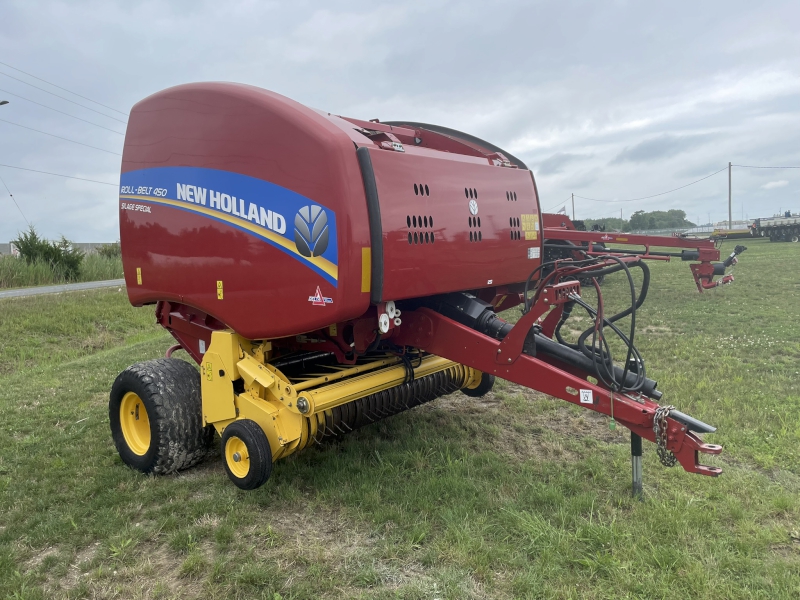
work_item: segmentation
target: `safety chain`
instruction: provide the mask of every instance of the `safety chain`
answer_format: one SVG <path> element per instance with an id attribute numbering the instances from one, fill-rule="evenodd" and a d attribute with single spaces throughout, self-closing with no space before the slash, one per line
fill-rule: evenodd
<path id="1" fill-rule="evenodd" d="M 657 408 L 655 414 L 653 424 L 653 430 L 655 434 L 655 440 L 657 447 L 657 454 L 661 463 L 667 467 L 673 467 L 677 462 L 677 457 L 666 447 L 668 427 L 667 419 L 674 406 L 668 405 Z"/>

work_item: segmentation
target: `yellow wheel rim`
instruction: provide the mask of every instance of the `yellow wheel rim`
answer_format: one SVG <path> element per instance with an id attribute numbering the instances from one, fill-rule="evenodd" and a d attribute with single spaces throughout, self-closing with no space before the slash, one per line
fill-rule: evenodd
<path id="1" fill-rule="evenodd" d="M 225 452 L 225 456 L 228 467 L 233 475 L 240 479 L 246 477 L 250 469 L 250 462 L 249 455 L 246 444 L 237 436 L 232 436 L 226 441 Z"/>
<path id="2" fill-rule="evenodd" d="M 137 455 L 142 456 L 149 450 L 151 441 L 151 434 L 149 418 L 143 402 L 139 396 L 133 392 L 127 392 L 123 398 L 120 407 L 120 424 L 125 441 L 132 452 Z"/>

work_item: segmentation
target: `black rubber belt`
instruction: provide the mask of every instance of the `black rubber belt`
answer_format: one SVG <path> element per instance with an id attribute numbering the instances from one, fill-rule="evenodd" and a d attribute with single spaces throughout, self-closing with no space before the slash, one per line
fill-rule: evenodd
<path id="1" fill-rule="evenodd" d="M 362 175 L 366 196 L 370 232 L 371 252 L 371 303 L 376 304 L 382 301 L 382 296 L 384 277 L 383 243 L 382 234 L 382 224 L 377 186 L 368 147 L 359 147 L 356 152 Z"/>

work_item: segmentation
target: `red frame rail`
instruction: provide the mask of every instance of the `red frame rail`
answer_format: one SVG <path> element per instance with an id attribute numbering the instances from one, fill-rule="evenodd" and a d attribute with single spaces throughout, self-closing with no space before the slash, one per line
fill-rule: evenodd
<path id="1" fill-rule="evenodd" d="M 675 236 L 654 236 L 596 231 L 580 231 L 563 227 L 544 227 L 543 232 L 545 249 L 552 240 L 571 242 L 588 242 L 588 247 L 577 247 L 573 250 L 584 253 L 588 256 L 600 256 L 604 255 L 621 256 L 635 255 L 643 259 L 668 261 L 672 258 L 701 261 L 690 265 L 698 290 L 711 289 L 734 281 L 733 275 L 722 273 L 722 277 L 714 281 L 715 275 L 719 275 L 719 267 L 712 263 L 720 260 L 720 251 L 712 240 L 687 238 Z M 610 248 L 599 251 L 593 248 L 594 243 L 601 244 L 611 243 L 644 246 L 644 251 Z M 679 248 L 685 250 L 695 250 L 692 255 L 653 251 L 653 247 Z M 736 264 L 737 260 L 733 255 L 731 264 Z M 570 249 L 560 245 L 559 249 Z"/>
<path id="2" fill-rule="evenodd" d="M 428 308 L 421 308 L 403 313 L 403 327 L 397 329 L 392 337 L 393 342 L 418 348 L 494 375 L 582 407 L 610 416 L 634 433 L 656 443 L 654 424 L 659 404 L 642 394 L 616 393 L 599 384 L 588 380 L 589 374 L 542 353 L 534 357 L 522 352 L 524 340 L 533 326 L 547 311 L 568 301 L 569 295 L 580 289 L 578 282 L 566 282 L 544 288 L 530 311 L 521 318 L 503 340 L 494 339 Z M 667 417 L 666 450 L 671 451 L 686 471 L 716 477 L 723 472 L 721 468 L 699 464 L 699 454 L 721 454 L 722 446 L 705 443 L 683 423 Z"/>

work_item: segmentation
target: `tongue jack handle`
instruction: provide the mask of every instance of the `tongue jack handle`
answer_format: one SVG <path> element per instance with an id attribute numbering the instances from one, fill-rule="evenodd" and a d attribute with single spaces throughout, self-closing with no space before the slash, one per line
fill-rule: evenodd
<path id="1" fill-rule="evenodd" d="M 643 482 L 642 459 L 642 437 L 631 431 L 630 438 L 632 472 L 632 493 L 635 498 L 643 500 Z"/>

